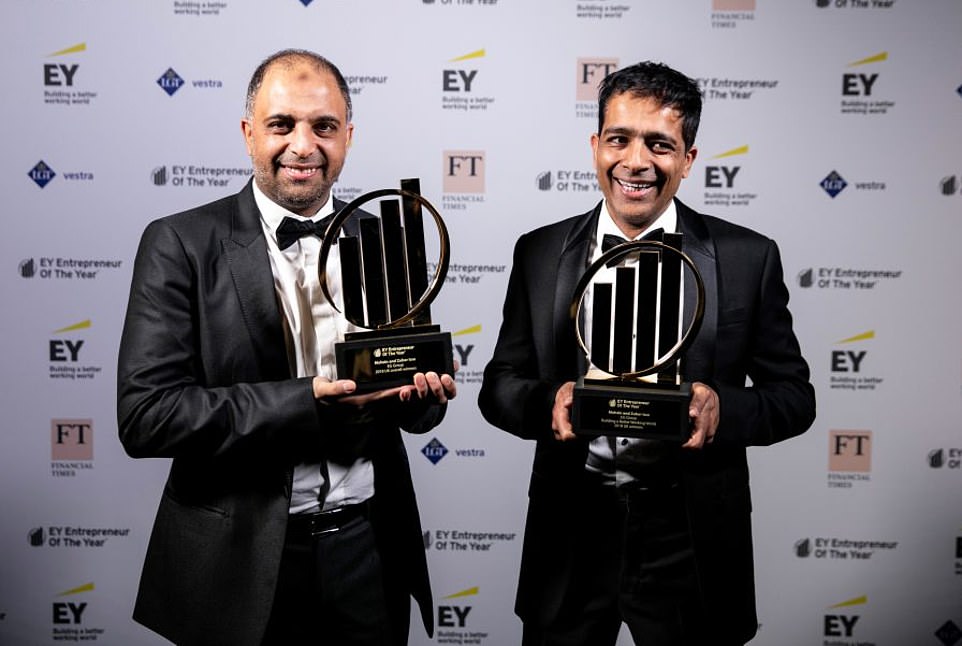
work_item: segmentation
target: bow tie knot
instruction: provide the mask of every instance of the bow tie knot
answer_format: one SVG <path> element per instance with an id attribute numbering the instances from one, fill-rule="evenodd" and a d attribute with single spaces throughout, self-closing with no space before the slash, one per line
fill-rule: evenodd
<path id="1" fill-rule="evenodd" d="M 299 220 L 285 216 L 276 230 L 276 236 L 279 248 L 283 250 L 291 246 L 302 237 L 306 236 L 315 235 L 322 239 L 327 227 L 329 220 L 329 216 L 317 222 L 309 220 Z"/>
<path id="2" fill-rule="evenodd" d="M 604 234 L 602 241 L 602 254 L 617 246 L 629 242 L 629 241 L 620 236 L 611 234 Z M 645 234 L 640 240 L 648 240 L 663 241 L 664 228 L 657 228 Z M 609 267 L 616 265 L 621 260 L 613 260 L 606 265 Z"/>

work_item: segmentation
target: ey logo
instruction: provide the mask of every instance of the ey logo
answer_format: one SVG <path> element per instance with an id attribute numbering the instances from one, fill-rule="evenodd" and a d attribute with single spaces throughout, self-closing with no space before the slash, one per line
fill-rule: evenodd
<path id="1" fill-rule="evenodd" d="M 464 628 L 466 625 L 467 618 L 472 609 L 472 606 L 462 605 L 439 605 L 437 623 L 440 628 Z M 444 600 L 459 599 L 478 595 L 479 587 L 475 586 L 444 597 Z"/>
<path id="2" fill-rule="evenodd" d="M 866 74 L 865 73 L 844 73 L 842 76 L 842 95 L 848 97 L 868 97 L 872 95 L 873 89 L 875 84 L 878 79 L 879 73 L 874 73 Z M 874 63 L 882 62 L 887 60 L 887 52 L 883 52 L 851 63 L 847 67 L 851 68 Z"/>
<path id="3" fill-rule="evenodd" d="M 65 362 L 74 363 L 78 362 L 80 350 L 84 343 L 84 339 L 49 339 L 49 361 L 57 363 L 63 363 Z M 91 327 L 91 322 L 89 319 L 54 331 L 54 334 L 61 334 Z"/>
<path id="4" fill-rule="evenodd" d="M 84 613 L 88 605 L 86 602 L 56 601 L 52 604 L 52 622 L 56 625 L 78 625 L 82 623 Z M 94 585 L 92 582 L 61 593 L 57 597 L 64 597 L 89 592 L 94 590 Z"/>
<path id="5" fill-rule="evenodd" d="M 468 70 L 462 69 L 444 69 L 442 73 L 442 92 L 459 92 L 470 93 L 474 82 L 478 73 L 477 69 Z M 478 50 L 450 60 L 449 62 L 458 62 L 477 59 L 485 57 L 485 49 Z"/>
<path id="6" fill-rule="evenodd" d="M 73 86 L 75 76 L 79 68 L 79 64 L 44 63 L 43 68 L 44 87 L 69 87 Z M 49 55 L 51 57 L 61 56 L 86 51 L 86 43 L 79 43 L 79 44 L 60 50 Z"/>
<path id="7" fill-rule="evenodd" d="M 853 637 L 855 627 L 860 618 L 860 615 L 848 614 L 827 614 L 824 616 L 823 633 L 825 637 L 848 638 Z M 848 608 L 856 606 L 867 604 L 867 596 L 863 595 L 834 605 L 828 609 Z"/>
<path id="8" fill-rule="evenodd" d="M 456 343 L 452 345 L 458 356 L 460 370 L 469 366 L 469 357 L 475 346 L 472 344 L 463 343 L 465 344 Z M 480 333 L 481 329 L 481 325 L 480 324 L 452 333 L 452 336 L 459 336 Z"/>
<path id="9" fill-rule="evenodd" d="M 834 373 L 859 373 L 863 362 L 868 352 L 864 350 L 833 350 L 831 353 L 831 371 Z M 876 338 L 874 330 L 870 330 L 860 334 L 844 339 L 838 342 L 839 345 L 856 343 Z"/>
<path id="10" fill-rule="evenodd" d="M 705 187 L 712 189 L 729 189 L 733 188 L 735 177 L 741 169 L 741 166 L 706 165 Z M 719 154 L 710 159 L 722 159 L 747 154 L 749 150 L 748 144 Z"/>
<path id="11" fill-rule="evenodd" d="M 576 100 L 580 102 L 596 102 L 598 97 L 598 85 L 606 76 L 617 69 L 619 62 L 618 58 L 579 58 L 576 62 Z"/>

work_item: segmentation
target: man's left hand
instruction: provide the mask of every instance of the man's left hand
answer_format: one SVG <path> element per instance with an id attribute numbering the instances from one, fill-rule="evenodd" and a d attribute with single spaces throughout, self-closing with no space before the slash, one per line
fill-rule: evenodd
<path id="1" fill-rule="evenodd" d="M 689 414 L 692 424 L 692 434 L 686 443 L 681 446 L 687 449 L 700 449 L 713 441 L 719 422 L 720 403 L 717 393 L 710 387 L 700 382 L 694 382 L 692 386 L 692 395 L 689 410 Z"/>

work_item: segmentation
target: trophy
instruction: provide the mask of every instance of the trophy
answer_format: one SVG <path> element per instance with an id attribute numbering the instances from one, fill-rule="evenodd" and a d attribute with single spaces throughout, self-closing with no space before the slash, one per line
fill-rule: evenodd
<path id="1" fill-rule="evenodd" d="M 646 239 L 622 243 L 603 253 L 579 280 L 571 307 L 578 343 L 589 360 L 589 371 L 576 382 L 572 408 L 572 425 L 577 434 L 587 436 L 616 436 L 684 442 L 690 437 L 689 410 L 692 384 L 682 382 L 680 357 L 694 341 L 704 316 L 704 283 L 693 261 L 682 250 L 682 233 L 663 233 L 661 241 Z M 590 345 L 585 343 L 581 326 L 585 297 L 590 286 L 591 318 Z M 684 286 L 687 273 L 693 279 L 695 299 L 689 319 L 685 321 Z M 613 267 L 614 282 L 604 282 L 594 277 L 605 267 Z"/>
<path id="2" fill-rule="evenodd" d="M 365 331 L 346 333 L 343 341 L 334 343 L 337 377 L 355 380 L 359 393 L 411 384 L 414 373 L 432 371 L 454 375 L 451 335 L 431 323 L 430 307 L 444 282 L 449 262 L 449 239 L 447 230 L 437 209 L 421 195 L 419 179 L 403 179 L 400 183 L 401 188 L 376 190 L 359 196 L 333 216 L 324 235 L 319 260 L 319 282 L 325 298 L 339 312 L 328 286 L 327 260 L 334 244 L 338 245 L 344 313 L 349 321 Z M 423 210 L 427 210 L 433 218 L 438 233 L 439 256 L 433 276 L 428 282 Z M 380 215 L 368 214 L 359 207 L 379 199 Z"/>

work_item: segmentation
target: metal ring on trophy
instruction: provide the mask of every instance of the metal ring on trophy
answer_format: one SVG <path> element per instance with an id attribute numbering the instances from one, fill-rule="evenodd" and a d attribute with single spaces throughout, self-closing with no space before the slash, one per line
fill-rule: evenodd
<path id="1" fill-rule="evenodd" d="M 700 328 L 704 313 L 705 292 L 703 280 L 694 263 L 687 254 L 669 245 L 653 240 L 635 240 L 620 244 L 603 253 L 587 270 L 578 281 L 575 290 L 575 296 L 570 307 L 570 314 L 575 322 L 575 330 L 578 344 L 588 357 L 590 362 L 590 351 L 583 338 L 579 314 L 584 300 L 586 291 L 595 275 L 612 261 L 619 260 L 633 252 L 647 248 L 677 254 L 694 278 L 696 295 L 695 304 L 690 325 L 682 336 L 668 352 L 659 358 L 649 368 L 623 373 L 615 373 L 599 366 L 594 367 L 612 376 L 627 380 L 632 380 L 659 372 L 662 368 L 671 363 L 691 346 Z"/>
<path id="2" fill-rule="evenodd" d="M 364 204 L 370 201 L 389 196 L 394 196 L 417 201 L 431 213 L 437 228 L 440 246 L 439 256 L 433 277 L 428 287 L 418 300 L 405 315 L 378 325 L 372 328 L 355 321 L 350 322 L 367 329 L 377 330 L 401 326 L 413 320 L 434 301 L 443 285 L 448 270 L 450 241 L 447 229 L 439 212 L 428 200 L 418 193 L 402 189 L 387 188 L 368 192 L 356 198 L 348 204 L 332 218 L 324 234 L 318 263 L 320 286 L 325 297 L 335 310 L 340 312 L 328 288 L 326 266 L 331 247 L 334 243 L 344 223 Z"/>

